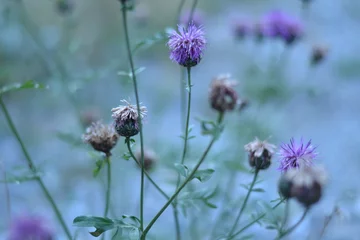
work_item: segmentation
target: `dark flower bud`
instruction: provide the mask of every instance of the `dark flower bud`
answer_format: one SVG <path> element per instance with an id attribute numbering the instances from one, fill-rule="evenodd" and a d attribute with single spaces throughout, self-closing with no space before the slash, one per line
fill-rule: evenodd
<path id="1" fill-rule="evenodd" d="M 316 65 L 322 62 L 326 57 L 328 53 L 328 48 L 323 46 L 314 46 L 312 50 L 311 59 L 311 65 L 315 66 Z"/>
<path id="2" fill-rule="evenodd" d="M 230 79 L 230 75 L 221 75 L 214 79 L 210 87 L 210 89 L 209 100 L 212 108 L 222 113 L 226 111 L 233 111 L 238 102 L 238 96 L 234 88 L 235 85 L 237 84 L 236 81 L 231 81 Z"/>
<path id="3" fill-rule="evenodd" d="M 56 8 L 58 12 L 62 15 L 68 15 L 72 13 L 74 8 L 74 2 L 71 0 L 57 0 L 56 3 Z"/>
<path id="4" fill-rule="evenodd" d="M 96 122 L 86 129 L 86 133 L 83 136 L 83 141 L 91 145 L 96 151 L 99 151 L 104 153 L 108 155 L 116 144 L 119 137 L 115 131 L 112 125 L 105 125 L 100 122 Z"/>
<path id="5" fill-rule="evenodd" d="M 233 33 L 236 38 L 240 40 L 244 39 L 247 36 L 251 33 L 251 28 L 249 24 L 247 22 L 240 19 L 235 19 L 233 22 L 232 26 L 233 30 Z"/>
<path id="6" fill-rule="evenodd" d="M 305 166 L 298 169 L 294 168 L 288 170 L 281 178 L 279 182 L 279 190 L 282 195 L 287 198 L 295 198 L 302 204 L 306 207 L 308 207 L 318 202 L 322 195 L 322 189 L 325 183 L 327 178 L 326 173 L 323 168 Z"/>
<path id="7" fill-rule="evenodd" d="M 150 150 L 144 150 L 144 168 L 147 172 L 148 171 L 153 169 L 156 162 L 157 157 L 154 151 Z M 139 164 L 141 164 L 141 153 L 140 148 L 136 153 L 135 155 L 137 160 L 139 161 Z"/>
<path id="8" fill-rule="evenodd" d="M 114 120 L 114 127 L 117 132 L 120 136 L 129 137 L 133 136 L 139 133 L 140 129 L 139 122 L 139 116 L 137 110 L 137 106 L 132 105 L 128 102 L 126 100 L 121 100 L 128 105 L 123 106 L 120 106 L 111 110 L 113 112 L 112 116 Z M 140 109 L 140 114 L 141 120 L 146 114 L 146 107 L 141 106 Z"/>
<path id="9" fill-rule="evenodd" d="M 272 156 L 276 147 L 275 145 L 271 144 L 266 141 L 260 141 L 257 137 L 253 142 L 251 142 L 244 146 L 245 150 L 249 153 L 249 163 L 251 167 L 255 167 L 256 169 L 261 170 L 267 169 L 270 165 Z"/>

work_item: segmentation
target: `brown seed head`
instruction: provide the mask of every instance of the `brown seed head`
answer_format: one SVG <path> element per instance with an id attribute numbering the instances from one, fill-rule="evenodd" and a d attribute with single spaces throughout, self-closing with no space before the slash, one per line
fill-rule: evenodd
<path id="1" fill-rule="evenodd" d="M 255 140 L 249 143 L 244 146 L 245 150 L 249 153 L 249 163 L 251 167 L 254 167 L 260 170 L 261 169 L 267 169 L 270 165 L 272 156 L 276 148 L 276 146 L 266 141 L 261 141 L 257 138 L 255 138 Z"/>
<path id="2" fill-rule="evenodd" d="M 226 111 L 231 111 L 234 109 L 238 102 L 238 96 L 234 88 L 234 86 L 238 83 L 235 81 L 230 80 L 230 75 L 226 74 L 228 75 L 221 75 L 214 79 L 211 85 L 210 89 L 209 100 L 212 108 L 222 113 Z"/>
<path id="3" fill-rule="evenodd" d="M 147 149 L 145 150 L 144 151 L 144 168 L 147 172 L 148 171 L 153 169 L 155 164 L 156 164 L 157 158 L 157 156 L 155 152 L 151 150 Z M 139 148 L 135 154 L 136 159 L 140 162 L 139 163 L 141 162 L 141 152 Z"/>

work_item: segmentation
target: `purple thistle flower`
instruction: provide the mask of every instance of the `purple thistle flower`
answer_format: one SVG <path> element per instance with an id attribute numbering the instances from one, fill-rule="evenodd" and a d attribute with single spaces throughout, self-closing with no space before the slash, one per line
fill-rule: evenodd
<path id="1" fill-rule="evenodd" d="M 263 23 L 265 26 L 263 35 L 271 37 L 277 37 L 283 40 L 288 44 L 292 44 L 296 40 L 300 38 L 303 34 L 303 28 L 301 22 L 296 19 L 295 18 L 280 11 L 272 11 L 263 18 Z"/>
<path id="2" fill-rule="evenodd" d="M 241 39 L 242 39 L 247 36 L 251 33 L 252 29 L 250 25 L 247 21 L 240 19 L 234 19 L 232 23 L 233 32 L 236 38 Z"/>
<path id="3" fill-rule="evenodd" d="M 290 144 L 282 144 L 280 147 L 279 156 L 280 154 L 280 166 L 281 167 L 277 168 L 283 172 L 288 171 L 286 170 L 294 168 L 298 168 L 301 166 L 310 166 L 312 165 L 312 161 L 316 158 L 317 154 L 315 151 L 315 147 L 311 145 L 311 140 L 306 144 L 305 145 L 302 139 L 301 139 L 299 143 L 295 142 L 294 138 L 290 138 Z"/>
<path id="4" fill-rule="evenodd" d="M 23 217 L 18 218 L 12 223 L 8 240 L 52 240 L 53 238 L 53 234 L 47 226 L 43 218 L 37 217 L 33 217 L 25 216 Z"/>
<path id="5" fill-rule="evenodd" d="M 192 67 L 197 65 L 200 61 L 202 57 L 202 54 L 206 44 L 206 40 L 204 37 L 204 33 L 201 27 L 197 27 L 194 23 L 189 23 L 187 30 L 183 27 L 179 26 L 178 28 L 179 32 L 173 31 L 169 37 L 168 45 L 170 49 L 170 59 L 185 67 Z"/>

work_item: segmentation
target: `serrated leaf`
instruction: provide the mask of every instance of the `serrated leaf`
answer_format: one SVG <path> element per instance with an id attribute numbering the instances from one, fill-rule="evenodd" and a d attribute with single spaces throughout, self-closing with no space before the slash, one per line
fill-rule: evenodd
<path id="1" fill-rule="evenodd" d="M 116 228 L 121 227 L 129 227 L 125 223 L 120 220 L 114 220 L 107 218 L 92 216 L 77 216 L 73 221 L 73 225 L 77 227 L 95 227 L 96 230 L 94 232 L 90 232 L 91 235 L 96 237 L 100 236 L 103 232 Z"/>
<path id="2" fill-rule="evenodd" d="M 48 87 L 42 84 L 37 83 L 31 80 L 30 80 L 22 83 L 17 83 L 8 85 L 1 88 L 0 89 L 0 95 L 4 94 L 5 93 L 22 90 L 25 89 L 44 89 Z"/>
<path id="3" fill-rule="evenodd" d="M 181 176 L 186 177 L 188 176 L 188 167 L 184 165 L 179 163 L 175 163 L 174 165 L 176 170 Z"/>
<path id="4" fill-rule="evenodd" d="M 199 180 L 200 182 L 204 182 L 210 179 L 215 170 L 213 169 L 206 169 L 204 170 L 200 170 L 196 171 L 196 172 L 193 177 L 193 179 L 195 178 Z"/>

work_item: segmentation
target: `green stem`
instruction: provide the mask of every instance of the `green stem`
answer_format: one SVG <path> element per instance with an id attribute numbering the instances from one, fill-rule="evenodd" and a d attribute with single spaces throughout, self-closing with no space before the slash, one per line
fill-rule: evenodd
<path id="1" fill-rule="evenodd" d="M 228 238 L 228 240 L 231 240 L 232 239 L 250 227 L 254 224 L 258 222 L 260 220 L 265 217 L 267 213 L 264 213 L 262 214 L 258 217 L 249 223 L 237 232 Z M 273 207 L 272 208 L 273 211 L 275 209 L 282 204 L 285 200 L 284 199 L 282 200 Z"/>
<path id="2" fill-rule="evenodd" d="M 290 202 L 289 200 L 286 200 L 284 214 L 283 223 L 282 221 L 281 229 L 287 228 L 286 227 L 286 226 L 289 214 Z"/>
<path id="3" fill-rule="evenodd" d="M 198 0 L 194 0 L 193 3 L 190 14 L 188 22 L 190 23 L 193 19 L 193 18 L 197 4 L 198 4 Z"/>
<path id="4" fill-rule="evenodd" d="M 105 161 L 107 165 L 107 182 L 106 199 L 106 203 L 104 213 L 104 217 L 106 218 L 108 214 L 110 203 L 111 184 L 111 167 L 110 154 L 107 154 L 106 157 Z"/>
<path id="5" fill-rule="evenodd" d="M 305 218 L 309 210 L 309 208 L 306 208 L 302 216 L 297 223 L 296 223 L 291 227 L 285 231 L 279 234 L 280 235 L 276 237 L 276 240 L 278 240 L 284 237 L 289 234 L 297 228 L 302 222 Z"/>
<path id="6" fill-rule="evenodd" d="M 232 236 L 234 232 L 242 214 L 245 209 L 246 206 L 251 193 L 256 181 L 259 171 L 259 169 L 256 169 L 254 175 L 253 180 L 248 190 L 248 192 L 243 203 L 241 208 L 236 219 L 232 228 L 228 236 Z"/>
<path id="7" fill-rule="evenodd" d="M 20 136 L 7 109 L 0 95 L 0 104 L 8 124 L 12 132 L 16 138 L 18 142 L 27 161 L 28 166 L 29 168 L 33 173 L 35 175 L 37 174 L 37 170 Z M 41 189 L 45 195 L 47 199 L 51 205 L 63 229 L 66 234 L 68 239 L 72 240 L 71 234 L 62 216 L 62 215 L 53 199 L 45 185 L 40 177 L 37 177 L 36 180 L 39 184 Z"/>
<path id="8" fill-rule="evenodd" d="M 129 35 L 127 20 L 127 9 L 125 5 L 125 1 L 124 0 L 121 8 L 123 19 L 124 34 L 125 36 L 126 45 L 128 57 L 130 64 L 132 76 L 133 84 L 136 100 L 137 109 L 138 117 L 138 121 L 140 132 L 139 130 L 140 135 L 141 157 L 141 175 L 140 198 L 140 227 L 141 233 L 143 230 L 143 226 L 144 218 L 143 220 L 144 194 L 144 145 L 143 136 L 142 123 L 140 105 L 139 95 L 138 92 L 136 76 L 134 65 L 133 58 L 131 50 Z"/>
<path id="9" fill-rule="evenodd" d="M 176 23 L 175 21 L 175 26 L 180 23 L 181 13 L 185 3 L 185 0 L 181 0 L 181 1 L 177 10 L 176 21 L 175 19 Z"/>
<path id="10" fill-rule="evenodd" d="M 184 123 L 185 124 L 184 120 L 186 117 L 186 106 L 185 108 L 186 102 L 186 96 L 185 79 L 184 81 L 186 74 L 186 70 L 182 67 L 180 67 L 181 72 L 180 77 L 180 108 L 181 116 L 180 114 L 181 129 L 184 129 L 185 127 Z"/>
<path id="11" fill-rule="evenodd" d="M 144 240 L 147 234 L 153 225 L 162 214 L 172 202 L 178 195 L 181 191 L 192 179 L 196 172 L 207 156 L 210 150 L 217 139 L 217 136 L 213 136 L 213 137 L 200 159 L 194 168 L 188 176 L 175 192 L 160 210 L 150 222 L 143 232 L 142 237 L 141 235 L 141 240 Z M 219 126 L 222 122 L 218 122 Z"/>

